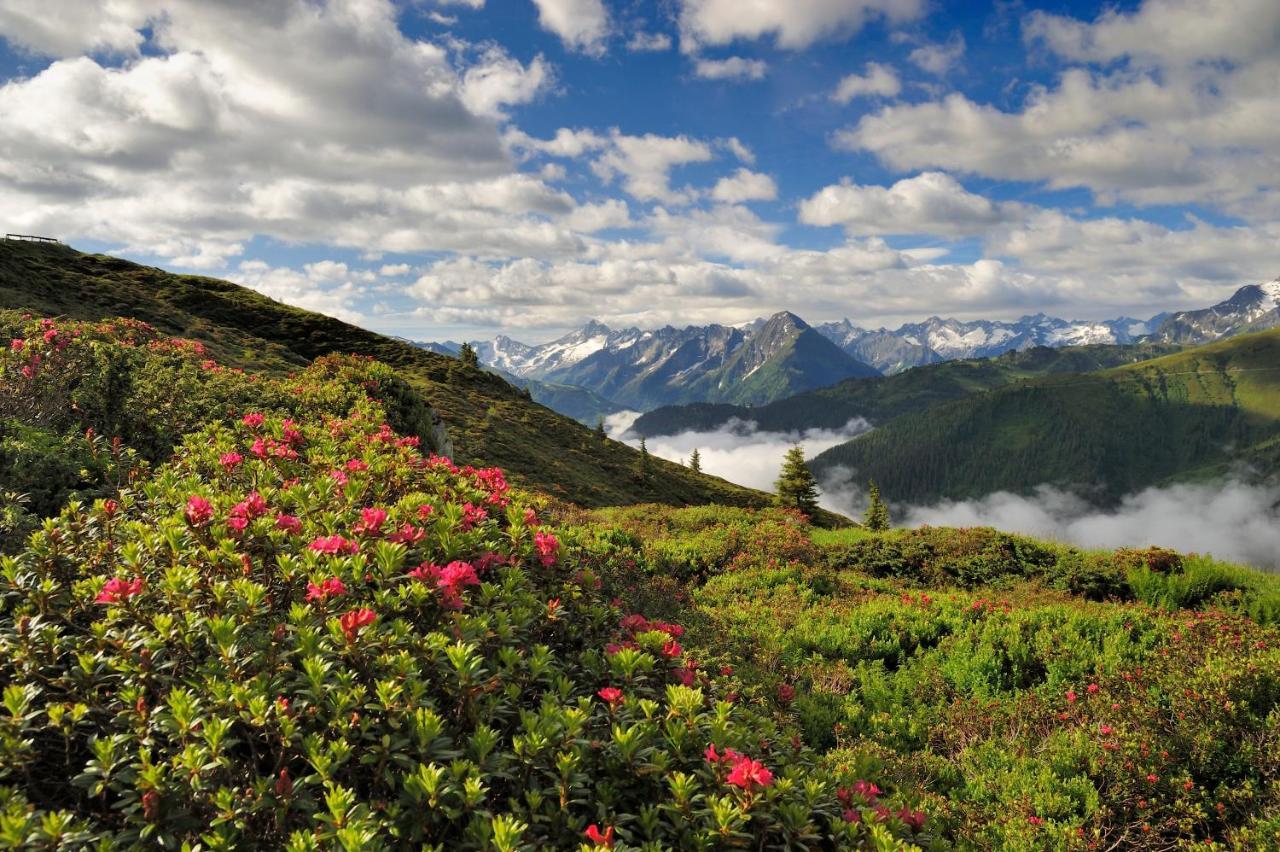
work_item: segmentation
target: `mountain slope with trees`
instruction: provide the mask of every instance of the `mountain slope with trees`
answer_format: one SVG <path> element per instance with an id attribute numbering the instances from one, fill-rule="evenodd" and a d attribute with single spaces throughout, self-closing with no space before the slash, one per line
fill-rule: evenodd
<path id="1" fill-rule="evenodd" d="M 820 477 L 842 469 L 854 472 L 858 480 L 875 479 L 889 500 L 918 502 L 975 497 L 1002 490 L 1022 492 L 1042 484 L 1086 488 L 1103 503 L 1144 487 L 1173 481 L 1222 475 L 1241 467 L 1263 476 L 1280 472 L 1280 329 L 1231 338 L 1145 362 L 1088 374 L 1040 378 L 973 395 L 897 419 L 819 455 L 810 463 Z"/>
<path id="2" fill-rule="evenodd" d="M 1173 346 L 1135 346 L 1091 345 L 1057 349 L 1044 347 L 1008 352 L 997 357 L 934 363 L 889 376 L 850 380 L 755 407 L 707 404 L 662 407 L 646 413 L 636 420 L 632 427 L 637 433 L 649 436 L 675 434 L 688 430 L 707 431 L 719 428 L 731 420 L 751 421 L 764 431 L 795 432 L 815 428 L 839 428 L 855 417 L 877 424 L 945 402 L 1026 379 L 1050 374 L 1087 372 L 1151 358 L 1175 350 Z"/>

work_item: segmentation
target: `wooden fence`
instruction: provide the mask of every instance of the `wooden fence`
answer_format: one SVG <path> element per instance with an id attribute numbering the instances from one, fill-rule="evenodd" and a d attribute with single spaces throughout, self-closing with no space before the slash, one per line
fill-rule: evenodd
<path id="1" fill-rule="evenodd" d="M 18 234 L 9 233 L 5 235 L 4 240 L 40 242 L 45 243 L 59 243 L 60 241 L 54 238 L 34 235 Z"/>

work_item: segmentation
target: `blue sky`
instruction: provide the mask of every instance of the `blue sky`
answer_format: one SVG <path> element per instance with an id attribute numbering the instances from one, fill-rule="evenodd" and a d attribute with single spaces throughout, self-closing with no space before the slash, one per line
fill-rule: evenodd
<path id="1" fill-rule="evenodd" d="M 1073 318 L 1138 316 L 1214 302 L 1239 286 L 1280 275 L 1280 104 L 1280 5 L 1271 0 L 1149 0 L 1128 3 L 904 0 L 415 0 L 274 0 L 258 3 L 182 0 L 0 0 L 0 208 L 6 229 L 52 234 L 79 246 L 242 282 L 277 298 L 416 339 L 509 334 L 536 342 L 596 316 L 614 326 L 738 322 L 787 308 L 814 322 L 846 316 L 869 327 L 941 315 L 1006 318 L 1043 311 Z"/>

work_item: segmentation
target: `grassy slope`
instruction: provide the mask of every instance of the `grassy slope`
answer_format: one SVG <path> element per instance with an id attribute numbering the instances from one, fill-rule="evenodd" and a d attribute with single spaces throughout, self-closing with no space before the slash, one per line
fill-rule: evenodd
<path id="1" fill-rule="evenodd" d="M 889 498 L 912 501 L 976 496 L 999 490 L 1023 491 L 1041 483 L 1095 486 L 1109 499 L 1156 483 L 1221 475 L 1242 462 L 1265 474 L 1280 469 L 1280 329 L 1234 338 L 1144 362 L 1090 374 L 1040 378 L 972 396 L 895 420 L 868 434 L 819 455 L 812 464 L 818 473 L 840 465 L 856 470 L 860 478 L 874 478 Z"/>
<path id="2" fill-rule="evenodd" d="M 878 423 L 1020 380 L 1051 374 L 1088 372 L 1162 354 L 1166 349 L 1095 345 L 1060 349 L 1039 348 L 988 358 L 945 362 L 915 368 L 890 376 L 849 380 L 757 407 L 704 404 L 665 407 L 649 412 L 637 420 L 634 429 L 645 435 L 673 434 L 690 429 L 713 429 L 733 418 L 754 420 L 762 430 L 793 431 L 811 428 L 839 428 L 856 416 Z"/>
<path id="3" fill-rule="evenodd" d="M 679 505 L 713 502 L 756 506 L 767 501 L 766 495 L 653 458 L 647 478 L 635 474 L 639 454 L 622 444 L 598 438 L 585 426 L 535 403 L 495 375 L 464 367 L 457 361 L 322 315 L 283 305 L 246 288 L 215 279 L 174 274 L 108 256 L 83 254 L 69 248 L 0 241 L 0 307 L 92 320 L 118 316 L 136 317 L 168 333 L 204 341 L 219 362 L 254 370 L 281 372 L 301 367 L 317 356 L 338 352 L 371 355 L 398 369 L 446 420 L 457 459 L 503 466 L 518 481 L 589 507 L 650 501 Z"/>

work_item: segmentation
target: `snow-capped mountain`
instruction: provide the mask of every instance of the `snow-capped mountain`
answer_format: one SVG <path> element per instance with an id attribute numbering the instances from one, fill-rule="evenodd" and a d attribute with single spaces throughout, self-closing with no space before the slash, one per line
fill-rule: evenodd
<path id="1" fill-rule="evenodd" d="M 1128 344 L 1149 332 L 1148 323 L 1128 318 L 1103 321 L 1068 321 L 1037 313 L 1012 322 L 980 320 L 964 321 L 932 317 L 920 323 L 906 324 L 895 330 L 884 329 L 866 330 L 846 320 L 814 327 L 849 353 L 889 374 L 925 364 L 952 359 L 995 356 L 1012 349 L 1020 350 L 1036 346 L 1056 347 L 1093 344 Z"/>
<path id="2" fill-rule="evenodd" d="M 1172 314 L 1159 323 L 1151 336 L 1153 340 L 1184 345 L 1195 345 L 1245 332 L 1262 330 L 1280 325 L 1280 277 L 1270 282 L 1242 287 L 1230 298 L 1209 308 Z"/>
<path id="3" fill-rule="evenodd" d="M 1011 321 L 931 318 L 894 329 L 863 329 L 847 319 L 811 326 L 789 311 L 733 326 L 719 325 L 614 330 L 595 320 L 552 342 L 531 346 L 501 334 L 489 341 L 472 341 L 481 362 L 531 385 L 534 381 L 590 391 L 595 402 L 579 409 L 594 412 L 613 405 L 646 410 L 662 405 L 696 402 L 759 404 L 849 378 L 888 374 L 944 360 L 997 356 L 1013 349 L 1152 342 L 1194 345 L 1234 334 L 1280 325 L 1280 281 L 1241 287 L 1230 299 L 1203 310 L 1158 315 L 1146 321 L 1127 317 L 1095 321 L 1069 321 L 1039 313 Z M 455 353 L 459 343 L 418 344 Z"/>
<path id="4" fill-rule="evenodd" d="M 586 388 L 621 405 L 642 409 L 685 401 L 758 403 L 851 377 L 878 375 L 878 371 L 847 354 L 793 314 L 783 312 L 741 327 L 718 325 L 614 330 L 594 321 L 569 334 L 545 344 L 532 347 L 504 336 L 474 343 L 480 361 L 519 376 Z"/>

